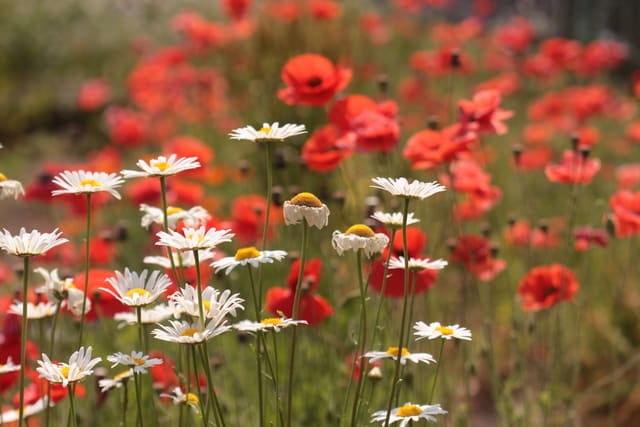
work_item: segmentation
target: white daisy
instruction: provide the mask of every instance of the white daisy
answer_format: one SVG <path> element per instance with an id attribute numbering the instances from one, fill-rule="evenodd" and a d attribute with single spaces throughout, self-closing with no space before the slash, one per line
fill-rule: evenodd
<path id="1" fill-rule="evenodd" d="M 418 271 L 427 269 L 432 270 L 439 270 L 443 269 L 448 265 L 447 261 L 442 259 L 432 260 L 428 258 L 413 258 L 413 257 L 409 259 L 408 266 L 409 270 L 418 270 Z M 400 256 L 398 257 L 392 257 L 389 261 L 389 269 L 405 269 L 405 261 L 404 257 Z"/>
<path id="2" fill-rule="evenodd" d="M 48 301 L 42 301 L 35 304 L 28 302 L 27 305 L 27 318 L 35 320 L 53 316 L 55 314 L 57 305 L 52 303 Z M 22 317 L 23 302 L 19 301 L 16 301 L 10 306 L 9 311 L 11 313 Z"/>
<path id="3" fill-rule="evenodd" d="M 18 236 L 13 236 L 8 230 L 4 229 L 0 236 L 0 248 L 9 254 L 26 257 L 27 256 L 34 256 L 41 255 L 53 248 L 69 241 L 65 238 L 59 238 L 63 234 L 56 229 L 50 233 L 41 233 L 36 230 L 28 232 L 23 228 L 21 228 Z"/>
<path id="4" fill-rule="evenodd" d="M 463 327 L 460 327 L 458 324 L 454 325 L 443 326 L 438 322 L 433 322 L 428 325 L 424 322 L 420 321 L 414 324 L 414 334 L 417 340 L 424 338 L 433 339 L 441 338 L 449 340 L 453 338 L 471 341 L 472 339 L 472 335 L 471 331 Z"/>
<path id="5" fill-rule="evenodd" d="M 4 174 L 0 173 L 0 199 L 11 197 L 16 199 L 20 196 L 25 194 L 24 188 L 20 182 L 15 180 L 11 180 L 7 178 Z"/>
<path id="6" fill-rule="evenodd" d="M 133 377 L 134 374 L 133 369 L 128 369 L 116 375 L 112 378 L 106 378 L 98 380 L 98 385 L 102 393 L 105 393 L 110 390 L 114 388 L 120 388 L 128 379 Z"/>
<path id="7" fill-rule="evenodd" d="M 149 271 L 145 269 L 140 274 L 131 271 L 126 267 L 124 274 L 119 271 L 115 271 L 116 277 L 108 278 L 106 280 L 111 286 L 113 290 L 106 288 L 98 288 L 112 295 L 121 302 L 128 306 L 145 306 L 152 303 L 163 294 L 166 289 L 172 283 L 169 277 L 165 274 L 158 271 L 153 271 L 149 276 Z"/>
<path id="8" fill-rule="evenodd" d="M 189 251 L 205 249 L 212 249 L 221 243 L 230 242 L 235 235 L 229 229 L 225 230 L 218 230 L 214 228 L 206 230 L 204 225 L 198 228 L 185 227 L 179 232 L 169 229 L 168 233 L 161 231 L 156 234 L 159 239 L 155 245 L 167 246 L 180 251 Z"/>
<path id="9" fill-rule="evenodd" d="M 374 184 L 369 187 L 380 189 L 386 191 L 395 196 L 410 198 L 424 199 L 433 195 L 439 192 L 445 191 L 446 188 L 436 181 L 427 183 L 416 180 L 409 183 L 407 179 L 403 177 L 397 178 L 389 178 L 377 177 L 372 179 Z"/>
<path id="10" fill-rule="evenodd" d="M 181 221 L 188 227 L 198 227 L 205 224 L 207 220 L 211 218 L 210 214 L 202 206 L 196 206 L 190 209 L 186 210 L 177 207 L 169 206 L 167 209 L 167 220 L 169 228 L 175 228 L 177 223 Z M 162 209 L 144 204 L 140 204 L 140 211 L 144 213 L 141 219 L 141 226 L 147 230 L 153 224 L 164 225 L 164 215 Z"/>
<path id="11" fill-rule="evenodd" d="M 151 308 L 141 307 L 141 324 L 152 324 L 159 323 L 170 318 L 174 315 L 174 310 L 167 304 L 158 304 Z M 114 320 L 122 322 L 119 326 L 120 328 L 126 325 L 138 325 L 137 313 L 133 312 L 120 312 L 113 315 Z"/>
<path id="12" fill-rule="evenodd" d="M 52 383 L 57 384 L 61 384 L 65 388 L 68 384 L 80 381 L 93 373 L 93 367 L 101 361 L 101 357 L 91 359 L 92 351 L 92 347 L 88 346 L 85 350 L 85 347 L 80 347 L 80 349 L 72 354 L 68 363 L 57 363 L 51 362 L 46 354 L 42 353 L 42 360 L 37 361 L 39 366 L 37 369 L 40 378 L 43 378 Z"/>
<path id="13" fill-rule="evenodd" d="M 36 414 L 41 412 L 46 409 L 48 400 L 46 397 L 42 397 L 33 403 L 25 406 L 23 412 L 23 418 L 25 419 Z M 0 424 L 13 423 L 19 420 L 19 409 L 10 409 L 1 413 L 0 418 Z M 53 403 L 50 404 L 53 406 Z"/>
<path id="14" fill-rule="evenodd" d="M 146 373 L 148 368 L 162 364 L 163 360 L 159 358 L 150 358 L 150 356 L 140 352 L 132 351 L 131 354 L 126 354 L 119 352 L 117 352 L 111 355 L 107 356 L 107 360 L 113 363 L 112 368 L 118 365 L 124 365 L 131 366 L 134 373 Z"/>
<path id="15" fill-rule="evenodd" d="M 327 206 L 320 201 L 316 196 L 311 193 L 306 192 L 302 192 L 293 197 L 291 200 L 284 202 L 283 209 L 284 220 L 286 225 L 297 224 L 305 219 L 308 225 L 315 226 L 320 229 L 328 225 L 328 219 L 330 212 Z"/>
<path id="16" fill-rule="evenodd" d="M 125 179 L 143 177 L 153 177 L 170 176 L 188 170 L 199 168 L 201 165 L 196 157 L 185 157 L 177 158 L 177 154 L 172 154 L 168 157 L 160 156 L 147 162 L 143 160 L 138 160 L 136 164 L 142 171 L 130 170 L 122 170 L 121 173 Z"/>
<path id="17" fill-rule="evenodd" d="M 120 194 L 115 190 L 125 182 L 120 175 L 114 173 L 94 172 L 81 170 L 73 171 L 66 170 L 53 178 L 52 182 L 63 189 L 51 191 L 53 196 L 68 194 L 85 194 L 99 192 L 108 192 L 117 199 L 121 198 Z"/>
<path id="18" fill-rule="evenodd" d="M 181 265 L 186 268 L 195 266 L 195 257 L 192 251 L 179 253 L 177 252 L 172 252 L 174 262 L 176 266 Z M 145 256 L 143 260 L 144 264 L 151 264 L 160 266 L 166 269 L 171 268 L 171 263 L 169 257 L 159 256 Z M 217 255 L 210 249 L 204 249 L 202 250 L 198 250 L 198 256 L 200 263 L 213 258 Z"/>
<path id="19" fill-rule="evenodd" d="M 410 403 L 405 403 L 403 406 L 391 409 L 389 419 L 389 424 L 399 422 L 399 427 L 405 427 L 412 422 L 418 422 L 422 419 L 433 422 L 438 422 L 434 415 L 443 415 L 448 413 L 441 408 L 440 404 L 430 405 L 417 405 Z M 385 410 L 374 412 L 372 415 L 371 423 L 378 422 L 385 423 L 387 416 L 387 411 Z"/>
<path id="20" fill-rule="evenodd" d="M 235 129 L 229 135 L 231 139 L 239 140 L 254 141 L 283 140 L 290 137 L 306 133 L 305 125 L 286 124 L 280 128 L 278 121 L 272 124 L 264 123 L 261 129 L 258 130 L 251 126 Z"/>
<path id="21" fill-rule="evenodd" d="M 238 310 L 244 310 L 243 299 L 239 297 L 239 294 L 232 294 L 228 289 L 221 292 L 213 287 L 207 286 L 202 291 L 203 310 L 205 318 L 210 319 L 227 316 L 228 315 L 235 317 Z M 198 293 L 196 287 L 187 285 L 169 297 L 169 303 L 175 315 L 185 313 L 193 317 L 200 317 Z"/>
<path id="22" fill-rule="evenodd" d="M 34 269 L 34 272 L 38 273 L 43 277 L 45 281 L 44 285 L 37 289 L 35 292 L 44 293 L 49 301 L 62 301 L 65 306 L 76 316 L 80 316 L 81 314 L 84 292 L 77 288 L 75 284 L 71 278 L 60 279 L 58 270 L 54 269 L 50 272 L 41 267 Z M 85 314 L 91 310 L 91 300 L 87 298 L 85 306 Z"/>
<path id="23" fill-rule="evenodd" d="M 188 405 L 195 413 L 199 413 L 199 400 L 197 396 L 193 393 L 184 393 L 180 387 L 176 387 L 168 394 L 160 394 L 160 397 L 167 397 L 171 399 L 174 405 L 182 405 L 180 404 Z"/>
<path id="24" fill-rule="evenodd" d="M 299 325 L 306 325 L 309 323 L 304 320 L 295 320 L 288 318 L 282 317 L 280 318 L 265 318 L 258 322 L 254 321 L 246 320 L 241 321 L 233 325 L 234 328 L 241 332 L 247 332 L 251 333 L 261 331 L 273 331 L 278 332 L 283 328 Z"/>
<path id="25" fill-rule="evenodd" d="M 402 227 L 403 223 L 403 212 L 386 213 L 381 211 L 376 211 L 370 217 L 390 228 L 398 228 Z M 414 219 L 414 214 L 410 212 L 407 216 L 407 226 L 415 224 L 421 221 L 415 217 Z"/>
<path id="26" fill-rule="evenodd" d="M 337 230 L 333 232 L 332 239 L 332 246 L 340 256 L 347 250 L 352 250 L 356 251 L 362 249 L 368 258 L 375 254 L 381 253 L 389 242 L 389 237 L 382 233 L 376 233 L 369 227 L 363 224 L 357 224 L 352 226 L 343 233 Z"/>
<path id="27" fill-rule="evenodd" d="M 214 337 L 231 330 L 231 326 L 227 325 L 225 318 L 214 318 L 203 328 L 198 320 L 192 323 L 185 321 L 169 320 L 169 325 L 159 325 L 159 329 L 154 329 L 151 333 L 157 339 L 164 341 L 182 344 L 195 344 L 207 341 Z"/>
<path id="28" fill-rule="evenodd" d="M 398 351 L 398 347 L 390 347 L 385 351 L 373 351 L 365 353 L 363 357 L 370 358 L 370 362 L 373 362 L 377 360 L 388 358 L 395 360 L 397 360 L 399 352 L 400 354 L 400 364 L 405 365 L 407 361 L 410 361 L 416 363 L 422 362 L 427 364 L 436 362 L 432 355 L 428 353 L 410 353 L 406 347 L 402 347 L 401 351 Z"/>
<path id="29" fill-rule="evenodd" d="M 260 264 L 267 263 L 273 263 L 275 260 L 280 261 L 287 255 L 286 251 L 279 250 L 265 251 L 267 250 L 260 251 L 253 247 L 245 247 L 237 250 L 235 256 L 222 258 L 212 263 L 211 265 L 216 272 L 224 269 L 227 275 L 238 266 L 250 265 L 257 269 Z"/>
<path id="30" fill-rule="evenodd" d="M 20 365 L 18 365 L 14 364 L 12 359 L 13 358 L 9 357 L 4 364 L 0 364 L 0 374 L 3 374 L 7 373 L 20 371 Z"/>

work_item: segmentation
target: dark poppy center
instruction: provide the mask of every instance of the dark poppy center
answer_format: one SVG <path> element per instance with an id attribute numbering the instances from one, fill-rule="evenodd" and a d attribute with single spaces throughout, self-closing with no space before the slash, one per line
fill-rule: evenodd
<path id="1" fill-rule="evenodd" d="M 307 81 L 307 85 L 313 88 L 314 88 L 321 85 L 322 83 L 322 79 L 319 77 L 313 77 Z"/>

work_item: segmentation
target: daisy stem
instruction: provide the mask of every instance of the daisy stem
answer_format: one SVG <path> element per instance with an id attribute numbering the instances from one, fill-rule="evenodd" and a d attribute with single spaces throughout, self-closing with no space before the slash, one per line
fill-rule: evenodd
<path id="1" fill-rule="evenodd" d="M 387 406 L 386 419 L 385 417 L 384 427 L 388 427 L 397 387 L 400 380 L 401 358 L 402 349 L 404 342 L 404 336 L 406 325 L 406 318 L 408 302 L 409 284 L 409 274 L 404 274 L 404 282 L 403 305 L 399 335 L 398 354 L 396 359 L 394 376 Z M 402 228 L 403 254 L 404 258 L 404 269 L 405 273 L 409 270 L 409 263 L 407 241 L 407 221 L 410 198 L 404 197 Z"/>
<path id="2" fill-rule="evenodd" d="M 272 164 L 273 145 L 268 141 L 266 142 L 265 157 L 266 174 L 267 182 L 267 187 L 266 206 L 264 224 L 263 228 L 262 243 L 261 249 L 265 251 L 268 237 L 268 231 L 272 198 L 273 177 Z"/>
<path id="3" fill-rule="evenodd" d="M 256 348 L 255 352 L 256 356 L 256 364 L 258 385 L 257 390 L 258 394 L 259 414 L 259 425 L 262 427 L 264 424 L 264 415 L 263 392 L 262 369 L 261 352 L 263 345 L 263 334 L 258 330 L 256 338 Z M 257 322 L 260 322 L 260 313 L 259 298 L 256 293 L 255 283 L 251 265 L 247 264 L 250 282 L 254 303 L 255 314 Z"/>
<path id="4" fill-rule="evenodd" d="M 71 422 L 71 426 L 76 427 L 77 427 L 77 419 L 75 409 L 74 396 L 74 392 L 73 387 L 70 383 L 68 386 L 68 393 L 69 397 L 70 407 L 69 417 Z"/>
<path id="5" fill-rule="evenodd" d="M 415 292 L 417 281 L 418 271 L 405 270 L 405 274 L 409 274 L 410 278 L 411 284 L 409 311 L 408 316 L 409 316 L 407 324 L 411 325 L 413 321 L 413 314 L 415 299 Z M 408 333 L 407 336 L 404 347 L 408 347 L 409 340 L 410 338 Z"/>
<path id="6" fill-rule="evenodd" d="M 298 318 L 298 309 L 306 259 L 306 250 L 308 242 L 308 229 L 309 227 L 305 219 L 302 222 L 303 230 L 302 245 L 300 253 L 300 262 L 297 280 L 291 317 L 295 320 Z M 293 375 L 294 372 L 297 328 L 293 328 L 290 352 L 289 369 L 289 374 L 287 390 L 287 418 L 286 426 L 291 427 L 292 403 Z"/>
<path id="7" fill-rule="evenodd" d="M 203 422 L 203 426 L 208 426 L 208 408 L 203 407 L 203 402 L 206 402 L 203 398 L 203 393 L 201 387 L 200 381 L 198 377 L 197 361 L 196 356 L 196 351 L 195 344 L 188 347 L 191 354 L 192 362 L 194 369 L 196 385 L 198 393 L 198 397 L 201 403 L 202 411 L 203 419 L 202 417 Z"/>
<path id="8" fill-rule="evenodd" d="M 444 345 L 444 339 L 441 339 L 441 343 L 435 371 L 434 378 L 431 389 L 428 401 L 427 401 L 430 405 L 433 400 L 435 391 L 435 389 L 438 377 L 439 369 L 442 363 L 442 357 Z"/>
<path id="9" fill-rule="evenodd" d="M 358 282 L 359 283 L 361 304 L 361 320 L 360 333 L 357 352 L 354 358 L 354 367 L 359 364 L 360 370 L 360 374 L 357 381 L 353 404 L 351 418 L 351 426 L 356 427 L 358 418 L 358 412 L 363 383 L 363 379 L 365 375 L 365 369 L 367 362 L 362 356 L 364 353 L 366 342 L 367 323 L 366 310 L 366 291 L 362 271 L 362 249 L 358 249 L 356 253 Z"/>
<path id="10" fill-rule="evenodd" d="M 128 379 L 124 381 L 123 382 L 123 398 L 122 419 L 122 426 L 125 427 L 127 424 L 127 420 L 128 398 Z"/>
<path id="11" fill-rule="evenodd" d="M 29 256 L 23 256 L 23 291 L 22 296 L 23 302 L 22 309 L 21 342 L 21 354 L 20 371 L 19 388 L 20 386 L 19 395 L 19 416 L 18 427 L 22 427 L 24 412 L 24 387 L 26 364 L 26 352 L 28 319 L 27 310 L 28 288 Z"/>
<path id="12" fill-rule="evenodd" d="M 219 426 L 225 427 L 225 423 L 221 407 L 214 388 L 213 383 L 212 375 L 210 367 L 209 360 L 208 349 L 205 340 L 202 344 L 202 352 L 201 354 L 207 380 L 209 399 L 211 399 L 214 410 L 214 415 Z"/>
<path id="13" fill-rule="evenodd" d="M 90 257 L 90 241 L 91 219 L 91 193 L 86 193 L 87 199 L 86 207 L 87 211 L 86 230 L 85 234 L 86 238 L 85 253 L 85 274 L 83 292 L 83 298 L 81 310 L 79 337 L 78 347 L 81 347 L 83 342 L 83 334 L 84 328 L 87 297 L 89 279 Z"/>
<path id="14" fill-rule="evenodd" d="M 161 191 L 162 208 L 163 212 L 163 230 L 166 234 L 169 228 L 168 223 L 168 219 L 166 193 L 166 185 L 165 176 L 159 176 Z M 167 246 L 167 250 L 173 275 L 174 281 L 180 282 L 174 260 L 173 256 L 173 252 L 171 247 Z"/>
<path id="15" fill-rule="evenodd" d="M 198 297 L 199 313 L 202 327 L 204 327 L 206 320 L 204 314 L 204 306 L 202 298 L 202 289 L 200 267 L 198 249 L 193 250 L 196 274 L 196 285 Z"/>
<path id="16" fill-rule="evenodd" d="M 138 412 L 137 417 L 138 422 L 136 423 L 141 427 L 143 427 L 143 423 L 142 400 L 142 383 L 141 374 L 134 372 L 134 379 L 136 390 L 136 399 Z"/>
<path id="17" fill-rule="evenodd" d="M 142 322 L 142 312 L 141 314 L 142 307 L 140 306 L 136 306 L 136 312 L 138 328 L 139 342 L 139 347 L 142 351 L 146 353 L 146 349 L 144 337 L 144 326 Z"/>
<path id="18" fill-rule="evenodd" d="M 392 254 L 393 244 L 396 232 L 396 228 L 393 228 L 391 234 L 389 247 L 388 247 L 386 259 L 385 259 L 382 283 L 380 293 L 380 297 L 376 311 L 375 319 L 373 325 L 373 331 L 371 341 L 372 345 L 375 345 L 375 340 L 378 329 L 378 324 L 382 306 L 385 299 L 385 294 L 388 281 L 389 262 Z"/>

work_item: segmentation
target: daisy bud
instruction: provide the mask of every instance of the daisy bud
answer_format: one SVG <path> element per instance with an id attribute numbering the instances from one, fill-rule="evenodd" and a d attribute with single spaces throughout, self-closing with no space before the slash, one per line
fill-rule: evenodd
<path id="1" fill-rule="evenodd" d="M 245 177 L 249 175 L 251 167 L 250 163 L 245 159 L 243 159 L 238 162 L 237 166 L 238 170 L 243 177 Z"/>
<path id="2" fill-rule="evenodd" d="M 512 155 L 515 163 L 517 167 L 518 166 L 520 165 L 521 156 L 523 152 L 523 146 L 519 144 L 515 144 L 512 148 Z"/>
<path id="3" fill-rule="evenodd" d="M 459 51 L 456 49 L 452 49 L 451 52 L 450 62 L 450 66 L 453 68 L 458 68 L 461 66 L 460 55 Z"/>
<path id="4" fill-rule="evenodd" d="M 379 74 L 377 78 L 377 83 L 378 89 L 381 95 L 386 95 L 388 88 L 388 78 L 386 74 Z"/>
<path id="5" fill-rule="evenodd" d="M 383 378 L 383 374 L 381 369 L 377 366 L 374 366 L 367 374 L 367 378 L 373 381 L 377 381 L 382 379 Z"/>
<path id="6" fill-rule="evenodd" d="M 433 116 L 429 118 L 427 122 L 427 128 L 431 130 L 438 130 L 440 127 L 439 121 L 437 117 Z"/>
<path id="7" fill-rule="evenodd" d="M 283 202 L 282 198 L 283 194 L 283 188 L 280 186 L 274 186 L 272 189 L 272 201 L 273 205 L 278 206 L 282 206 Z"/>

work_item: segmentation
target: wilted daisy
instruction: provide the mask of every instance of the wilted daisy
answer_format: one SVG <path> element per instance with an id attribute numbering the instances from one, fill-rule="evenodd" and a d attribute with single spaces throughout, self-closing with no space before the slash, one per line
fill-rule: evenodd
<path id="1" fill-rule="evenodd" d="M 16 199 L 20 196 L 25 194 L 24 189 L 22 185 L 19 181 L 13 180 L 8 179 L 4 174 L 0 173 L 0 199 L 11 197 Z"/>
<path id="2" fill-rule="evenodd" d="M 452 325 L 444 326 L 437 322 L 433 322 L 428 325 L 424 322 L 420 321 L 414 324 L 414 334 L 417 340 L 424 338 L 433 339 L 441 338 L 449 340 L 453 338 L 470 341 L 472 339 L 472 335 L 471 331 L 458 325 Z"/>
<path id="3" fill-rule="evenodd" d="M 41 255 L 45 253 L 50 249 L 69 241 L 65 238 L 61 238 L 62 233 L 56 229 L 50 233 L 41 233 L 36 230 L 28 232 L 23 228 L 21 228 L 18 236 L 13 236 L 8 230 L 4 229 L 0 236 L 0 247 L 9 254 L 25 257 Z"/>
<path id="4" fill-rule="evenodd" d="M 343 233 L 337 230 L 333 232 L 332 239 L 332 246 L 340 256 L 347 250 L 352 250 L 356 251 L 362 249 L 368 258 L 375 254 L 381 253 L 389 241 L 389 237 L 382 233 L 376 233 L 369 227 L 363 224 L 355 224 L 348 229 Z"/>
<path id="5" fill-rule="evenodd" d="M 123 184 L 124 180 L 118 174 L 112 173 L 84 171 L 85 170 L 67 171 L 62 172 L 57 176 L 53 178 L 52 182 L 63 189 L 51 191 L 53 196 L 68 194 L 85 194 L 99 192 L 108 192 L 117 199 L 121 198 L 120 194 L 115 190 Z"/>
<path id="6" fill-rule="evenodd" d="M 409 198 L 425 199 L 439 192 L 445 191 L 446 188 L 436 181 L 426 183 L 416 180 L 409 183 L 407 179 L 403 177 L 397 178 L 389 178 L 377 177 L 372 179 L 374 184 L 370 187 L 386 191 L 395 196 L 399 196 Z"/>
<path id="7" fill-rule="evenodd" d="M 27 418 L 34 415 L 39 413 L 46 409 L 48 400 L 46 397 L 42 397 L 31 404 L 25 405 L 23 413 L 23 418 Z M 19 420 L 19 409 L 10 409 L 1 413 L 0 418 L 0 424 L 13 423 Z M 53 406 L 53 403 L 50 405 Z"/>
<path id="8" fill-rule="evenodd" d="M 442 259 L 432 260 L 428 258 L 413 258 L 413 257 L 409 259 L 408 266 L 409 270 L 419 271 L 427 269 L 432 270 L 439 270 L 443 269 L 448 265 L 447 261 Z M 404 257 L 400 256 L 398 257 L 392 257 L 389 261 L 389 269 L 405 269 L 405 261 Z"/>
<path id="9" fill-rule="evenodd" d="M 195 266 L 195 257 L 192 251 L 178 253 L 173 251 L 172 254 L 175 265 L 181 265 L 186 268 Z M 146 264 L 151 264 L 160 266 L 166 269 L 171 268 L 171 263 L 169 257 L 159 256 L 147 256 L 142 260 Z M 198 250 L 198 258 L 200 262 L 214 258 L 217 255 L 210 249 L 204 249 L 202 250 Z"/>
<path id="10" fill-rule="evenodd" d="M 287 251 L 277 250 L 273 250 L 269 251 L 265 250 L 261 251 L 254 247 L 245 247 L 237 250 L 235 256 L 222 258 L 212 263 L 211 265 L 216 271 L 224 269 L 227 275 L 238 266 L 250 265 L 256 268 L 261 264 L 274 262 L 274 260 L 280 261 L 287 255 Z"/>
<path id="11" fill-rule="evenodd" d="M 264 122 L 260 129 L 257 129 L 251 126 L 235 129 L 229 135 L 231 139 L 239 140 L 254 141 L 283 140 L 290 137 L 306 133 L 305 125 L 287 124 L 281 127 L 278 122 L 270 124 Z"/>
<path id="12" fill-rule="evenodd" d="M 160 297 L 172 282 L 167 275 L 158 271 L 154 271 L 149 276 L 149 271 L 145 269 L 142 273 L 133 272 L 126 268 L 124 274 L 119 271 L 115 272 L 116 278 L 107 278 L 106 281 L 111 285 L 112 289 L 104 288 L 99 289 L 112 295 L 125 305 L 138 307 L 150 304 Z"/>
<path id="13" fill-rule="evenodd" d="M 309 324 L 304 320 L 295 320 L 288 318 L 283 317 L 279 318 L 265 318 L 258 322 L 254 321 L 246 320 L 241 321 L 232 326 L 240 332 L 247 332 L 251 333 L 261 331 L 273 331 L 278 332 L 282 329 L 290 326 L 303 325 Z"/>
<path id="14" fill-rule="evenodd" d="M 403 406 L 391 409 L 389 417 L 389 424 L 399 422 L 399 427 L 404 427 L 413 422 L 417 422 L 422 419 L 433 422 L 438 422 L 434 415 L 443 415 L 448 413 L 441 408 L 440 404 L 430 405 L 417 405 L 410 403 L 405 403 Z M 386 422 L 387 414 L 386 410 L 374 412 L 372 415 L 371 423 L 377 422 L 381 422 L 384 424 Z"/>
<path id="15" fill-rule="evenodd" d="M 77 288 L 72 278 L 60 279 L 57 268 L 49 271 L 41 267 L 33 270 L 38 273 L 43 277 L 45 281 L 44 285 L 35 290 L 37 292 L 44 293 L 49 301 L 56 301 L 63 302 L 72 313 L 77 316 L 81 315 L 84 292 Z M 89 312 L 91 308 L 91 300 L 87 298 L 85 306 L 85 313 Z"/>
<path id="16" fill-rule="evenodd" d="M 207 210 L 200 206 L 196 206 L 187 210 L 178 207 L 170 206 L 167 209 L 167 220 L 169 228 L 175 228 L 177 223 L 181 222 L 188 227 L 197 227 L 203 225 L 211 217 Z M 164 214 L 161 208 L 151 206 L 144 204 L 140 204 L 140 210 L 143 214 L 141 221 L 141 226 L 146 229 L 153 224 L 164 225 Z"/>
<path id="17" fill-rule="evenodd" d="M 320 229 L 328 225 L 328 219 L 330 212 L 327 206 L 320 201 L 316 196 L 308 192 L 302 192 L 293 197 L 292 199 L 284 202 L 283 209 L 284 220 L 286 225 L 297 224 L 305 219 L 308 225 L 315 226 Z"/>
<path id="18" fill-rule="evenodd" d="M 224 230 L 218 230 L 214 228 L 206 230 L 204 225 L 198 228 L 185 227 L 179 232 L 170 229 L 168 232 L 159 232 L 156 234 L 160 240 L 156 242 L 156 245 L 167 246 L 180 251 L 189 251 L 214 248 L 221 243 L 230 242 L 234 236 L 230 229 Z"/>
<path id="19" fill-rule="evenodd" d="M 403 212 L 386 213 L 381 211 L 376 211 L 370 217 L 390 228 L 398 228 L 402 227 L 403 223 Z M 415 224 L 421 221 L 413 216 L 415 215 L 411 211 L 407 216 L 407 226 Z"/>
<path id="20" fill-rule="evenodd" d="M 65 387 L 72 383 L 80 381 L 93 373 L 93 367 L 101 361 L 101 357 L 91 359 L 92 351 L 92 347 L 88 346 L 85 350 L 85 347 L 80 347 L 80 349 L 72 354 L 68 363 L 59 363 L 51 362 L 46 354 L 42 353 L 42 360 L 37 361 L 39 366 L 37 369 L 40 378 L 43 378 L 52 383 L 56 384 L 60 384 Z"/>
<path id="21" fill-rule="evenodd" d="M 142 171 L 132 170 L 122 170 L 121 173 L 123 177 L 127 179 L 141 177 L 155 177 L 170 176 L 188 170 L 199 168 L 201 165 L 196 157 L 184 157 L 178 158 L 176 154 L 172 154 L 168 157 L 164 156 L 160 156 L 147 162 L 143 160 L 138 160 L 136 164 Z"/>
<path id="22" fill-rule="evenodd" d="M 227 325 L 225 319 L 220 317 L 212 319 L 204 328 L 199 321 L 193 323 L 186 321 L 169 320 L 169 325 L 158 325 L 159 329 L 154 329 L 151 333 L 157 339 L 164 341 L 182 344 L 196 344 L 201 343 L 230 330 L 232 328 Z"/>
<path id="23" fill-rule="evenodd" d="M 30 302 L 27 303 L 27 318 L 30 319 L 35 320 L 53 316 L 56 311 L 57 305 L 48 301 L 42 301 L 35 304 Z M 10 306 L 9 311 L 11 313 L 22 317 L 23 311 L 23 302 L 20 301 L 16 301 Z"/>
<path id="24" fill-rule="evenodd" d="M 98 385 L 100 388 L 100 392 L 104 393 L 114 388 L 120 388 L 128 379 L 132 378 L 134 374 L 133 369 L 128 369 L 116 375 L 112 378 L 106 378 L 98 380 Z"/>
<path id="25" fill-rule="evenodd" d="M 168 304 L 158 304 L 151 308 L 142 307 L 140 310 L 140 320 L 142 324 L 152 324 L 159 323 L 170 318 L 174 315 L 174 311 Z M 122 327 L 125 325 L 137 325 L 138 323 L 137 313 L 133 312 L 120 312 L 113 315 L 114 320 L 122 322 L 118 327 Z"/>
<path id="26" fill-rule="evenodd" d="M 146 355 L 142 352 L 132 351 L 131 354 L 126 354 L 119 352 L 107 356 L 107 360 L 113 363 L 112 368 L 118 365 L 122 365 L 131 366 L 135 374 L 136 373 L 146 373 L 148 368 L 162 364 L 163 360 L 159 358 L 152 358 L 148 355 Z"/>
<path id="27" fill-rule="evenodd" d="M 385 351 L 373 351 L 365 353 L 363 357 L 370 358 L 370 362 L 372 362 L 383 359 L 388 358 L 396 360 L 400 354 L 400 362 L 403 366 L 408 361 L 415 363 L 423 362 L 427 364 L 436 362 L 432 355 L 428 353 L 410 353 L 406 347 L 404 347 L 399 351 L 398 347 L 390 347 Z"/>
<path id="28" fill-rule="evenodd" d="M 9 357 L 4 364 L 0 364 L 0 374 L 4 374 L 7 373 L 20 371 L 20 365 L 18 365 L 14 364 L 12 359 L 13 358 Z"/>
<path id="29" fill-rule="evenodd" d="M 193 393 L 184 393 L 180 387 L 175 387 L 170 394 L 160 394 L 160 397 L 167 397 L 171 399 L 174 405 L 182 405 L 180 404 L 188 405 L 195 413 L 199 413 L 199 400 L 197 396 Z"/>
<path id="30" fill-rule="evenodd" d="M 230 315 L 235 317 L 237 310 L 244 310 L 243 299 L 239 297 L 239 294 L 232 294 L 230 290 L 220 291 L 212 287 L 208 286 L 202 290 L 202 298 L 204 314 L 205 318 L 210 319 Z M 185 313 L 193 317 L 200 317 L 198 293 L 196 287 L 188 285 L 176 292 L 169 297 L 169 302 L 175 314 L 180 314 Z"/>

